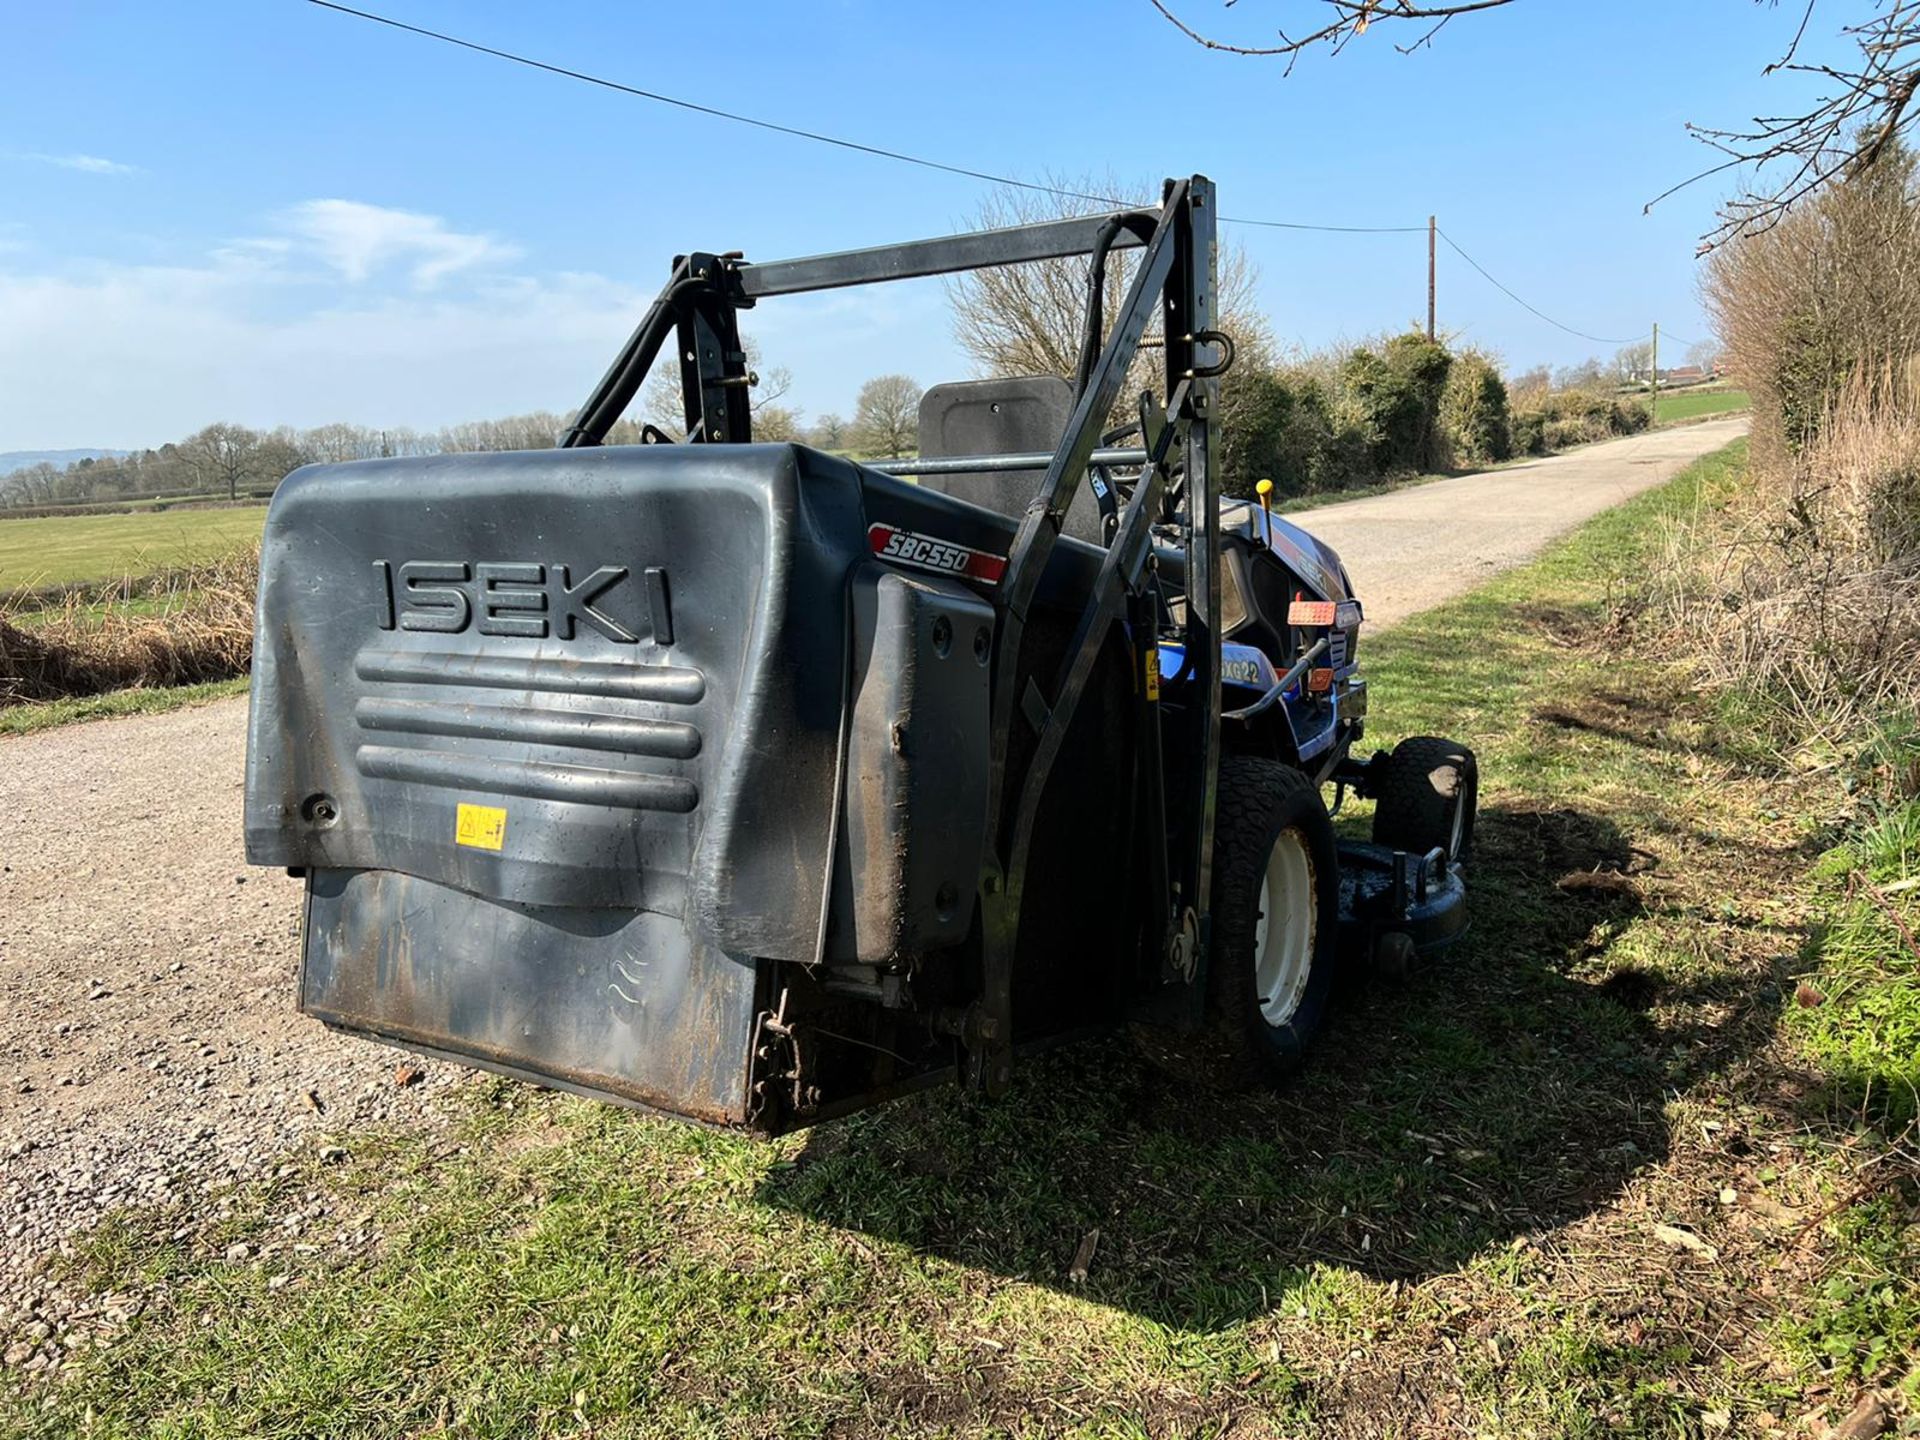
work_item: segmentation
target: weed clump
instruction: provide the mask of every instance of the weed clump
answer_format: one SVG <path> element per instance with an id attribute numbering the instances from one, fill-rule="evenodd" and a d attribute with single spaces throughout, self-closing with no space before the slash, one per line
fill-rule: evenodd
<path id="1" fill-rule="evenodd" d="M 244 675 L 251 664 L 258 551 L 251 549 L 105 587 L 97 594 L 85 589 L 70 590 L 49 608 L 24 595 L 0 602 L 0 706 L 96 695 L 115 690 L 196 684 Z"/>
<path id="2" fill-rule="evenodd" d="M 1675 533 L 1667 602 L 1676 629 L 1716 685 L 1755 698 L 1783 746 L 1822 739 L 1851 750 L 1888 719 L 1920 713 L 1920 399 L 1895 386 L 1861 380 L 1843 390 L 1795 456 L 1772 471 L 1757 467 L 1747 490 Z"/>

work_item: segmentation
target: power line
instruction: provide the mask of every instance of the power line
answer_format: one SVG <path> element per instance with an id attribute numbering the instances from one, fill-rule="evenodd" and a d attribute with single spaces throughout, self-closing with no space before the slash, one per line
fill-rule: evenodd
<path id="1" fill-rule="evenodd" d="M 1589 334 L 1562 323 L 1529 303 L 1493 276 L 1443 230 L 1436 233 L 1462 258 L 1475 270 L 1508 297 L 1543 321 L 1567 333 L 1594 343 L 1621 346 L 1634 343 L 1645 336 L 1625 340 L 1611 339 Z"/>
<path id="2" fill-rule="evenodd" d="M 949 163 L 750 116 L 631 85 L 543 61 L 328 0 L 308 0 L 316 6 L 488 56 L 632 96 L 743 125 L 932 170 L 1043 194 L 1121 208 L 1133 203 L 1110 196 L 1075 191 Z M 1409 233 L 1426 227 L 1318 225 L 1300 222 L 1222 217 L 1222 222 L 1278 229 L 1339 233 Z"/>
<path id="3" fill-rule="evenodd" d="M 1124 208 L 1130 203 L 1115 197 L 1076 191 L 946 162 L 755 117 L 642 88 L 412 24 L 330 0 L 308 0 L 316 6 L 483 55 L 624 94 L 730 122 L 922 168 L 1050 196 Z M 1223 216 L 1222 223 L 1281 230 L 1341 234 L 1405 234 L 1426 232 L 1427 226 L 1354 226 Z M 1588 334 L 1548 316 L 1495 278 L 1442 229 L 1439 236 L 1489 282 L 1522 307 L 1559 330 L 1594 343 L 1620 345 L 1634 342 L 1612 340 Z"/>
<path id="4" fill-rule="evenodd" d="M 1267 228 L 1332 233 L 1367 234 L 1391 234 L 1424 233 L 1426 226 L 1343 226 L 1223 216 L 1220 223 Z"/>
<path id="5" fill-rule="evenodd" d="M 640 98 L 753 127 L 960 176 L 1107 205 L 1123 204 L 1109 197 L 1073 192 L 1014 179 L 735 113 L 704 104 L 640 88 L 450 35 L 328 0 L 308 0 L 317 6 L 482 54 Z"/>

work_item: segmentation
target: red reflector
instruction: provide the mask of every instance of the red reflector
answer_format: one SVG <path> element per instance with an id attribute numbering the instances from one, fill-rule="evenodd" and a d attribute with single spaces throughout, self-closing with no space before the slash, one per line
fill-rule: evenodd
<path id="1" fill-rule="evenodd" d="M 1312 601 L 1297 599 L 1290 604 L 1287 623 L 1291 626 L 1306 627 L 1327 627 L 1333 625 L 1336 614 L 1336 603 L 1332 601 Z"/>
<path id="2" fill-rule="evenodd" d="M 1334 673 L 1332 668 L 1312 668 L 1307 675 L 1307 690 L 1313 693 L 1323 693 L 1331 689 Z"/>

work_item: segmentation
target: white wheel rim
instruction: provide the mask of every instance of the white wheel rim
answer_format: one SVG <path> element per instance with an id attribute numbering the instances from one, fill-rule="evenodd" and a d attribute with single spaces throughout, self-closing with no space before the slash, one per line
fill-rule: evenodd
<path id="1" fill-rule="evenodd" d="M 1297 829 L 1284 830 L 1270 852 L 1260 892 L 1254 942 L 1256 992 L 1265 1021 L 1276 1028 L 1291 1022 L 1307 990 L 1317 938 L 1317 893 L 1312 856 Z"/>

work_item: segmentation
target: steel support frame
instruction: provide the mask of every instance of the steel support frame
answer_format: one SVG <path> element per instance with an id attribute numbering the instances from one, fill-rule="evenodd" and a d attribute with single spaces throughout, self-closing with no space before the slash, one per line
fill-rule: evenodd
<path id="1" fill-rule="evenodd" d="M 750 377 L 739 333 L 736 301 L 722 286 L 696 291 L 680 310 L 676 327 L 686 436 L 707 443 L 745 442 L 751 439 Z M 722 257 L 697 253 L 687 259 L 695 275 L 725 275 Z"/>
<path id="2" fill-rule="evenodd" d="M 1145 937 L 1173 950 L 1183 935 L 1195 949 L 1168 973 L 1200 994 L 1207 934 L 1219 737 L 1220 603 L 1218 500 L 1213 465 L 1217 373 L 1202 356 L 1216 315 L 1215 194 L 1209 179 L 1169 180 L 1159 210 L 1096 215 L 757 265 L 733 255 L 695 254 L 676 261 L 673 276 L 560 442 L 567 447 L 600 445 L 637 393 L 667 337 L 677 337 L 688 439 L 701 443 L 750 442 L 751 414 L 736 312 L 764 298 L 1094 253 L 1099 244 L 1144 250 L 1129 291 L 1082 386 L 1072 418 L 1019 525 L 996 601 L 988 855 L 979 887 L 983 937 L 980 994 L 959 1027 L 969 1082 L 996 1094 L 1010 1081 L 1013 1031 L 1010 993 L 1029 849 L 1042 797 L 1103 643 L 1116 623 L 1128 620 L 1137 664 L 1152 656 L 1140 629 L 1154 525 L 1174 487 L 1174 448 L 1182 449 L 1180 508 L 1187 518 L 1186 651 L 1193 700 L 1166 719 L 1168 763 L 1151 754 L 1141 772 L 1154 787 L 1148 812 L 1166 814 L 1161 854 L 1147 856 L 1149 875 L 1168 878 L 1172 893 L 1149 902 Z M 1156 314 L 1163 318 L 1167 408 L 1143 413 L 1143 470 L 1111 541 L 1050 697 L 1031 678 L 1015 693 L 1025 622 L 1075 493 L 1095 461 L 1116 456 L 1098 445 L 1147 327 Z M 1014 724 L 1031 724 L 1037 735 L 1033 758 L 1020 776 L 1008 774 L 1008 741 Z M 1159 733 L 1156 711 L 1142 738 Z"/>
<path id="3" fill-rule="evenodd" d="M 1197 810 L 1172 817 L 1176 828 L 1188 837 L 1175 878 L 1182 892 L 1177 902 L 1193 919 L 1191 976 L 1203 979 L 1209 947 L 1212 857 L 1219 757 L 1221 637 L 1218 621 L 1221 599 L 1218 485 L 1214 462 L 1218 380 L 1200 351 L 1214 331 L 1217 312 L 1217 213 L 1214 186 L 1202 177 L 1191 182 L 1187 205 L 1169 219 L 1175 228 L 1176 262 L 1167 289 L 1165 372 L 1169 395 L 1187 385 L 1184 503 L 1187 522 L 1186 639 L 1190 702 L 1179 709 L 1173 731 L 1174 770 L 1184 762 L 1187 782 L 1173 787 L 1176 800 Z"/>

